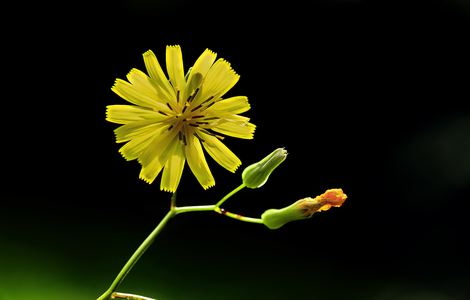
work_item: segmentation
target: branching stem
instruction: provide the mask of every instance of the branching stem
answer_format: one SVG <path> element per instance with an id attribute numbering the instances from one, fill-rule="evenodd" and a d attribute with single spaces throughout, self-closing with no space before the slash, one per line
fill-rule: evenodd
<path id="1" fill-rule="evenodd" d="M 212 211 L 225 216 L 245 222 L 263 224 L 262 220 L 258 218 L 252 218 L 229 212 L 219 207 L 228 199 L 246 186 L 242 184 L 223 197 L 217 204 L 213 205 L 188 206 L 178 207 L 176 205 L 176 193 L 172 193 L 170 208 L 169 212 L 164 217 L 156 227 L 137 249 L 124 266 L 112 283 L 108 290 L 100 296 L 97 300 L 123 299 L 132 300 L 154 300 L 154 299 L 132 294 L 116 292 L 116 290 L 133 267 L 145 252 L 154 242 L 156 238 L 166 225 L 170 219 L 181 213 L 208 211 Z"/>

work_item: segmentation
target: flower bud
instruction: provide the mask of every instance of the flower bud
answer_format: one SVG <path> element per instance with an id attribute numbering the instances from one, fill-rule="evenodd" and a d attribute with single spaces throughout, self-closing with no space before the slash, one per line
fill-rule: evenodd
<path id="1" fill-rule="evenodd" d="M 270 154 L 260 161 L 249 166 L 245 168 L 242 174 L 242 179 L 245 186 L 253 189 L 258 188 L 264 185 L 273 171 L 277 167 L 285 160 L 287 155 L 287 151 L 283 148 L 278 148 Z"/>
<path id="2" fill-rule="evenodd" d="M 287 207 L 280 209 L 269 209 L 262 214 L 261 219 L 266 226 L 271 229 L 277 229 L 289 222 L 297 220 L 307 219 L 311 217 L 314 213 L 328 210 L 332 207 L 339 207 L 343 204 L 347 197 L 347 195 L 343 193 L 342 189 L 329 189 L 324 193 L 312 199 L 309 197 L 299 200 Z"/>

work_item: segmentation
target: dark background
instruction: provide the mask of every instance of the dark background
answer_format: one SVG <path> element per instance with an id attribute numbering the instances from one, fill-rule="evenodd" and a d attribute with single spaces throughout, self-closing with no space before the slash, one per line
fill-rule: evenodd
<path id="1" fill-rule="evenodd" d="M 129 275 L 120 290 L 163 299 L 283 299 L 464 300 L 470 298 L 469 222 L 470 156 L 469 53 L 470 5 L 463 1 L 298 1 L 278 2 L 232 1 L 138 1 L 23 3 L 4 5 L 3 16 L 2 177 L 0 220 L 0 300 L 61 299 L 94 299 L 106 289 L 130 255 L 168 210 L 169 194 L 160 192 L 158 180 L 151 186 L 138 179 L 139 164 L 122 159 L 112 131 L 117 125 L 105 122 L 105 105 L 125 103 L 110 90 L 115 78 L 123 78 L 132 67 L 145 70 L 141 54 L 151 48 L 163 64 L 166 45 L 181 44 L 187 69 L 207 47 L 229 61 L 242 78 L 228 95 L 248 95 L 252 108 L 247 114 L 257 126 L 254 141 L 226 139 L 226 143 L 243 161 L 242 168 L 232 175 L 208 158 L 217 186 L 204 192 L 187 168 L 184 173 L 178 196 L 179 205 L 212 204 L 240 183 L 241 169 L 279 147 L 286 147 L 290 156 L 263 187 L 257 190 L 244 190 L 225 203 L 228 210 L 257 218 L 266 209 L 286 206 L 300 198 L 317 195 L 329 188 L 342 187 L 349 197 L 343 206 L 318 215 L 307 221 L 291 223 L 275 232 L 255 224 L 242 223 L 209 212 L 177 216 L 169 225 Z"/>

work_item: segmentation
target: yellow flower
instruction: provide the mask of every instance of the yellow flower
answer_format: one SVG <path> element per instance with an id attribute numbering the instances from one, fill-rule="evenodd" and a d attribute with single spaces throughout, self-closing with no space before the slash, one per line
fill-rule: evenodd
<path id="1" fill-rule="evenodd" d="M 242 164 L 238 157 L 221 142 L 225 135 L 245 139 L 252 139 L 256 125 L 249 122 L 249 118 L 238 115 L 251 109 L 246 96 L 222 98 L 239 80 L 239 76 L 224 59 L 216 59 L 216 53 L 206 49 L 185 76 L 181 48 L 177 46 L 166 46 L 166 67 L 169 79 L 168 80 L 154 53 L 149 50 L 143 54 L 145 65 L 148 75 L 138 69 L 132 69 L 127 76 L 128 81 L 117 79 L 112 89 L 118 95 L 134 105 L 107 105 L 106 120 L 123 125 L 115 129 L 116 143 L 127 143 L 118 150 L 127 161 L 137 159 L 142 166 L 139 178 L 151 184 L 162 171 L 161 190 L 175 192 L 179 184 L 186 161 L 200 184 L 206 189 L 214 185 L 215 181 L 206 161 L 203 149 L 219 164 L 233 173 Z"/>

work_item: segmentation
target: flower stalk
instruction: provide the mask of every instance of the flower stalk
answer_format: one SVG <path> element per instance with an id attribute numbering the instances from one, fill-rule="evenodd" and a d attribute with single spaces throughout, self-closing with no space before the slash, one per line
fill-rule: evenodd
<path id="1" fill-rule="evenodd" d="M 171 219 L 177 215 L 183 213 L 194 212 L 213 211 L 219 214 L 245 222 L 263 224 L 262 219 L 247 217 L 232 213 L 220 208 L 223 203 L 239 191 L 244 188 L 243 184 L 230 192 L 214 205 L 185 206 L 179 207 L 176 206 L 176 193 L 172 193 L 170 209 L 165 216 L 156 227 L 137 249 L 121 270 L 110 286 L 97 300 L 121 299 L 136 300 L 152 300 L 154 299 L 136 295 L 116 292 L 116 290 L 134 266 L 146 251 L 154 242 L 156 238 Z"/>
<path id="2" fill-rule="evenodd" d="M 151 298 L 133 294 L 125 293 L 114 292 L 111 296 L 111 299 L 116 299 L 135 300 L 157 300 L 152 298 Z"/>
<path id="3" fill-rule="evenodd" d="M 119 286 L 130 271 L 137 262 L 146 251 L 153 243 L 158 235 L 166 225 L 171 218 L 175 215 L 175 209 L 171 209 L 160 222 L 157 226 L 137 249 L 124 266 L 111 285 L 106 292 L 96 300 L 105 300 L 110 299 L 111 296 Z"/>

